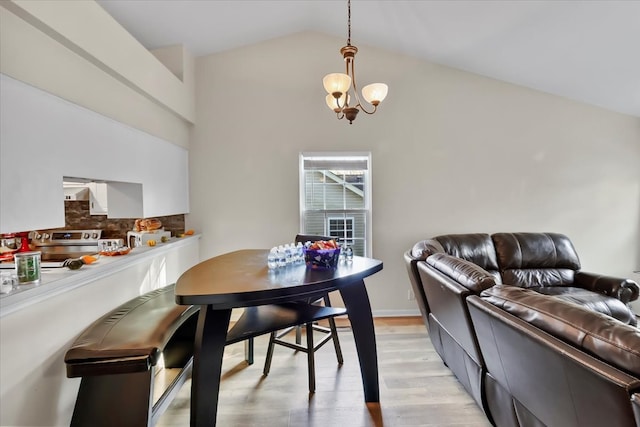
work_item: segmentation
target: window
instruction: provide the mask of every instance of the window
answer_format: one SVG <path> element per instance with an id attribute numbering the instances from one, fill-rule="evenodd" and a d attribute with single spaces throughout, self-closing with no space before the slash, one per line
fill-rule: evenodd
<path id="1" fill-rule="evenodd" d="M 351 245 L 356 255 L 371 256 L 371 215 L 370 154 L 314 153 L 301 153 L 300 158 L 300 209 L 302 233 L 332 236 Z"/>
<path id="2" fill-rule="evenodd" d="M 334 237 L 342 242 L 345 242 L 350 245 L 354 244 L 353 236 L 354 226 L 354 217 L 344 217 L 346 218 L 338 217 L 328 217 L 327 224 L 328 236 Z"/>

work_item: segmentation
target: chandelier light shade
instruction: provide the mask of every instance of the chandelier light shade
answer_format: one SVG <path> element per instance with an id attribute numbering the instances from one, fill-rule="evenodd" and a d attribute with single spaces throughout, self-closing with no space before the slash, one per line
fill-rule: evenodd
<path id="1" fill-rule="evenodd" d="M 347 103 L 350 102 L 350 96 L 348 96 L 345 91 L 340 97 L 336 103 L 336 99 L 332 94 L 328 94 L 326 97 L 326 102 L 328 107 L 333 110 L 337 113 L 340 113 L 340 110 L 339 105 L 345 105 L 345 97 L 347 97 Z"/>
<path id="2" fill-rule="evenodd" d="M 374 83 L 366 86 L 362 89 L 362 94 L 366 101 L 372 105 L 377 106 L 381 101 L 385 99 L 388 91 L 388 86 L 383 83 Z"/>
<path id="3" fill-rule="evenodd" d="M 326 91 L 330 94 L 338 93 L 342 94 L 346 93 L 351 85 L 351 77 L 346 74 L 340 73 L 332 73 L 326 75 L 323 79 L 323 84 Z"/>
<path id="4" fill-rule="evenodd" d="M 346 73 L 331 73 L 326 75 L 323 79 L 323 85 L 328 94 L 326 97 L 327 106 L 336 113 L 338 119 L 346 118 L 351 125 L 360 110 L 368 114 L 372 114 L 376 112 L 378 105 L 387 97 L 388 87 L 385 83 L 375 83 L 365 86 L 362 90 L 362 96 L 366 102 L 372 106 L 371 110 L 367 110 L 360 99 L 356 82 L 354 59 L 358 50 L 356 46 L 351 45 L 351 15 L 350 0 L 348 0 L 348 32 L 347 45 L 342 47 L 340 51 L 345 61 L 346 69 Z M 353 98 L 356 102 L 355 106 L 350 105 Z M 352 98 L 350 93 L 354 93 Z"/>

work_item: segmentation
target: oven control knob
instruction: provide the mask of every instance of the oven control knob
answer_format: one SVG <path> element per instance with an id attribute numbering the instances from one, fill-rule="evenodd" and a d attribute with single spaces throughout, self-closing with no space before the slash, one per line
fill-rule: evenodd
<path id="1" fill-rule="evenodd" d="M 98 237 L 98 233 L 94 233 L 96 232 L 92 233 L 91 237 L 93 238 L 91 239 L 97 239 Z"/>
<path id="2" fill-rule="evenodd" d="M 42 235 L 40 233 L 36 233 L 34 237 L 36 241 L 37 240 L 38 240 L 42 238 Z"/>
<path id="3" fill-rule="evenodd" d="M 50 237 L 48 233 L 43 233 L 42 237 L 43 239 L 44 240 L 50 239 L 48 238 Z"/>
<path id="4" fill-rule="evenodd" d="M 90 236 L 89 233 L 83 233 L 82 236 L 82 238 L 87 239 L 89 239 Z"/>

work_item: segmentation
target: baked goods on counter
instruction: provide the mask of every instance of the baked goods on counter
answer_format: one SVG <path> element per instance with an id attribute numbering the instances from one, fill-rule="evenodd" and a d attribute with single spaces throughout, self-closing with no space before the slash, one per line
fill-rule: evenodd
<path id="1" fill-rule="evenodd" d="M 155 218 L 149 218 L 145 219 L 135 219 L 134 230 L 138 232 L 145 231 L 150 231 L 157 230 L 162 228 L 162 223 L 159 219 Z"/>

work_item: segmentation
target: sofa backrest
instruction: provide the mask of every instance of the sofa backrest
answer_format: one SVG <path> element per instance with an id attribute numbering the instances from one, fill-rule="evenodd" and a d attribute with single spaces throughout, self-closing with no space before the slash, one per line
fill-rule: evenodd
<path id="1" fill-rule="evenodd" d="M 640 379 L 640 330 L 601 313 L 586 309 L 578 305 L 530 290 L 506 285 L 501 285 L 486 289 L 480 294 L 483 299 L 567 343 Z"/>
<path id="2" fill-rule="evenodd" d="M 502 283 L 523 287 L 540 287 L 570 285 L 574 282 L 574 273 L 581 268 L 578 256 L 573 245 L 567 236 L 556 233 L 496 233 L 491 236 L 497 257 L 497 262 L 502 278 Z"/>

